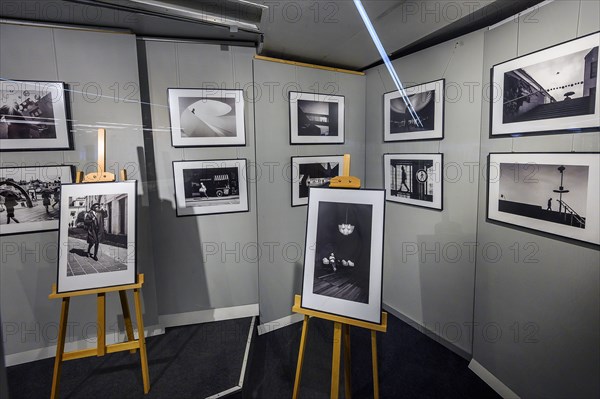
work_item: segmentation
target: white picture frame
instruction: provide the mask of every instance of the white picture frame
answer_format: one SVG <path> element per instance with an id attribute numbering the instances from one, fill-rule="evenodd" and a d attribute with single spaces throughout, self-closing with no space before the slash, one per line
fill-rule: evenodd
<path id="1" fill-rule="evenodd" d="M 57 292 L 60 293 L 132 284 L 136 282 L 136 240 L 137 228 L 136 223 L 137 183 L 134 179 L 122 182 L 67 184 L 62 185 L 60 220 L 57 283 Z"/>
<path id="2" fill-rule="evenodd" d="M 290 144 L 343 144 L 345 140 L 345 97 L 340 95 L 335 95 L 290 91 L 288 96 L 290 109 Z"/>
<path id="3" fill-rule="evenodd" d="M 416 126 L 414 119 L 410 113 L 399 91 L 384 93 L 384 142 L 443 139 L 444 135 L 445 85 L 445 78 L 405 88 L 405 92 L 418 116 L 423 127 Z"/>
<path id="4" fill-rule="evenodd" d="M 384 182 L 387 202 L 388 201 L 435 209 L 443 211 L 443 154 L 408 153 L 406 154 L 384 154 Z"/>
<path id="5" fill-rule="evenodd" d="M 305 248 L 301 307 L 377 324 L 381 323 L 383 260 L 384 212 L 385 205 L 384 190 L 357 190 L 318 188 L 310 188 Z M 336 280 L 344 280 L 344 285 L 336 285 Z"/>
<path id="6" fill-rule="evenodd" d="M 308 192 L 310 187 L 323 187 L 328 186 L 331 179 L 342 174 L 343 162 L 343 155 L 333 155 L 329 156 L 318 156 L 292 157 L 291 160 L 292 207 L 308 205 Z"/>
<path id="7" fill-rule="evenodd" d="M 167 92 L 171 125 L 171 138 L 173 147 L 227 146 L 245 146 L 246 142 L 245 125 L 245 106 L 243 89 L 219 89 L 169 88 Z"/>
<path id="8" fill-rule="evenodd" d="M 488 163 L 488 192 L 487 219 L 593 244 L 600 245 L 600 209 L 597 202 L 600 197 L 600 153 L 490 153 Z"/>
<path id="9" fill-rule="evenodd" d="M 224 159 L 226 160 L 173 161 L 173 168 L 177 216 L 191 216 L 243 212 L 249 211 L 249 197 L 247 181 L 247 159 Z"/>

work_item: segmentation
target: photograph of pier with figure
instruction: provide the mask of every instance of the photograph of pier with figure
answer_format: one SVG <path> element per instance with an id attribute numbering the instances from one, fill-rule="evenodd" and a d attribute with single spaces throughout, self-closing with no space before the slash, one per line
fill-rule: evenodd
<path id="1" fill-rule="evenodd" d="M 534 229 L 592 242 L 598 242 L 598 216 L 599 212 L 597 204 L 599 191 L 598 174 L 598 162 L 600 154 L 570 154 L 490 154 L 490 192 L 488 206 L 490 218 Z"/>

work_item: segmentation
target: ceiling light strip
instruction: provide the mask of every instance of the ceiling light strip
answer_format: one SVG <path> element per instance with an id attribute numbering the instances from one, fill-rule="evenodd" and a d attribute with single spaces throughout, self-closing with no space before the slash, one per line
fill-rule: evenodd
<path id="1" fill-rule="evenodd" d="M 423 125 L 408 97 L 400 80 L 386 52 L 362 4 L 361 0 L 354 0 L 354 3 L 369 33 L 387 68 L 407 108 L 415 123 L 419 127 L 423 127 Z"/>

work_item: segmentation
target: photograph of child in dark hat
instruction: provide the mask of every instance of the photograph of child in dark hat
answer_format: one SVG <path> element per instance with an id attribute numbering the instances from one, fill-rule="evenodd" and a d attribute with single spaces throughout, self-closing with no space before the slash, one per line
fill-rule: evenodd
<path id="1" fill-rule="evenodd" d="M 67 223 L 69 227 L 68 241 L 69 255 L 67 265 L 67 276 L 71 276 L 127 270 L 127 204 L 128 198 L 127 194 L 118 194 L 114 195 L 98 195 L 69 198 L 69 211 L 70 219 Z"/>

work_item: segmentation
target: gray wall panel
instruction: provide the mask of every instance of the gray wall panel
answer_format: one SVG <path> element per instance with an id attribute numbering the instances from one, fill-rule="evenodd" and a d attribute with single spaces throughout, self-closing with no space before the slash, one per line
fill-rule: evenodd
<path id="1" fill-rule="evenodd" d="M 490 223 L 485 219 L 487 202 L 486 181 L 482 176 L 479 187 L 478 244 L 492 243 L 503 251 L 499 256 L 478 252 L 474 324 L 473 358 L 521 397 L 599 397 L 600 385 L 597 377 L 600 373 L 600 327 L 598 315 L 600 311 L 599 251 L 595 249 L 530 231 Z M 576 38 L 579 25 L 579 36 L 599 30 L 600 15 L 597 5 L 586 1 L 581 3 L 573 1 L 556 1 L 540 9 L 534 16 L 520 18 L 519 24 L 512 22 L 485 33 L 483 83 L 489 82 L 489 69 L 495 64 L 520 55 Z M 489 152 L 517 151 L 522 152 L 553 151 L 599 151 L 599 133 L 549 135 L 530 137 L 489 139 L 489 103 L 482 102 L 481 146 L 480 162 L 485 165 Z"/>
<path id="2" fill-rule="evenodd" d="M 365 77 L 257 60 L 254 63 L 255 84 L 262 89 L 262 97 L 256 102 L 257 163 L 264 173 L 257 181 L 258 197 L 258 231 L 259 245 L 263 252 L 259 265 L 260 314 L 262 324 L 290 315 L 294 293 L 301 293 L 302 271 L 307 206 L 291 207 L 290 157 L 295 156 L 351 154 L 351 173 L 364 181 Z M 288 94 L 290 90 L 308 92 L 323 91 L 327 94 L 345 95 L 345 145 L 290 145 Z"/>
<path id="3" fill-rule="evenodd" d="M 383 188 L 383 153 L 443 153 L 445 167 L 443 211 L 439 211 L 389 202 L 386 205 L 386 222 L 384 278 L 384 302 L 388 305 L 450 342 L 462 353 L 471 353 L 468 324 L 472 319 L 473 291 L 475 260 L 468 249 L 476 242 L 477 164 L 479 157 L 479 137 L 481 93 L 481 76 L 483 45 L 483 32 L 477 32 L 395 61 L 393 65 L 406 87 L 446 77 L 445 138 L 440 141 L 412 141 L 383 143 L 383 93 L 395 90 L 385 66 L 370 69 L 367 74 L 367 137 L 366 162 L 368 187 Z M 469 176 L 469 170 L 473 170 L 474 177 Z"/>
<path id="4" fill-rule="evenodd" d="M 58 80 L 69 83 L 72 90 L 79 91 L 86 86 L 91 97 L 76 92 L 71 95 L 71 111 L 74 131 L 74 151 L 16 152 L 2 154 L 2 166 L 59 163 L 73 164 L 90 172 L 97 158 L 96 141 L 96 128 L 107 127 L 108 141 L 107 168 L 116 172 L 127 165 L 131 178 L 140 181 L 143 166 L 137 156 L 136 147 L 143 147 L 139 102 L 139 85 L 135 39 L 132 35 L 1 25 L 0 46 L 5 51 L 18 42 L 20 47 L 29 51 L 11 51 L 11 57 L 1 56 L 0 76 L 32 80 Z M 0 241 L 4 255 L 0 272 L 1 313 L 4 325 L 16 326 L 17 332 L 5 335 L 5 355 L 11 355 L 30 350 L 40 350 L 56 344 L 55 330 L 51 328 L 59 321 L 60 301 L 47 299 L 52 284 L 56 279 L 56 254 L 57 232 L 46 232 L 2 237 Z M 95 336 L 95 299 L 89 296 L 72 301 L 69 320 L 75 326 L 68 339 L 72 341 Z M 157 313 L 153 258 L 142 249 L 138 253 L 138 270 L 146 274 L 146 282 L 142 291 L 144 302 L 144 318 L 146 326 L 157 325 Z M 149 215 L 147 207 L 143 206 L 144 193 L 140 182 L 138 189 L 138 248 L 152 248 L 149 230 Z M 108 296 L 107 319 L 109 333 L 118 332 L 123 323 L 118 299 Z M 125 103 L 112 93 L 118 88 L 124 89 L 130 83 L 133 103 Z M 5 253 L 4 249 L 17 245 L 17 253 Z M 108 93 L 108 98 L 97 97 Z"/>
<path id="5" fill-rule="evenodd" d="M 167 95 L 167 88 L 245 88 L 252 89 L 251 63 L 254 52 L 250 49 L 203 44 L 145 41 L 146 67 L 148 71 L 152 121 L 151 137 L 155 162 L 150 198 L 157 228 L 153 229 L 154 246 L 153 251 L 159 280 L 158 297 L 160 315 L 168 315 L 258 303 L 257 259 L 250 250 L 256 246 L 256 192 L 253 184 L 248 184 L 250 212 L 230 214 L 181 217 L 176 217 L 172 162 L 183 160 L 197 160 L 247 158 L 250 165 L 254 162 L 254 137 L 253 104 L 247 101 L 245 107 L 246 146 L 235 147 L 173 148 L 171 142 Z"/>

